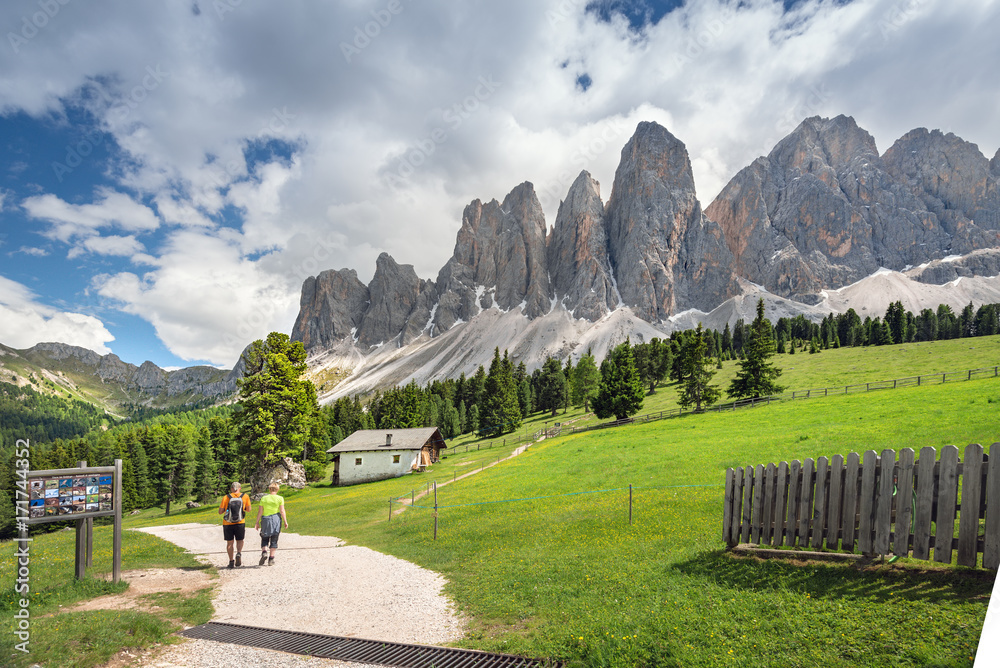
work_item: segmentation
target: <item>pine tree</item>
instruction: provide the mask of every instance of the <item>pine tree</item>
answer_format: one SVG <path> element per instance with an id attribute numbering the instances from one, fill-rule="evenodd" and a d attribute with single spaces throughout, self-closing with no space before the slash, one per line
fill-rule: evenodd
<path id="1" fill-rule="evenodd" d="M 680 392 L 679 401 L 680 405 L 686 408 L 694 405 L 696 411 L 700 412 L 704 406 L 710 406 L 717 402 L 721 392 L 717 385 L 710 384 L 715 372 L 711 367 L 711 360 L 707 355 L 709 347 L 703 332 L 700 321 L 694 333 L 685 340 L 685 346 L 682 352 L 682 361 L 685 379 Z"/>
<path id="2" fill-rule="evenodd" d="M 601 364 L 601 380 L 598 392 L 593 401 L 594 412 L 598 418 L 603 419 L 613 416 L 619 421 L 635 414 L 641 409 L 645 394 L 643 384 L 635 365 L 630 342 L 627 338 L 626 341 L 613 348 Z"/>
<path id="3" fill-rule="evenodd" d="M 727 391 L 728 396 L 732 398 L 756 398 L 780 393 L 784 388 L 775 382 L 782 371 L 769 361 L 776 350 L 770 324 L 764 315 L 764 300 L 759 298 L 756 310 L 756 317 L 749 329 L 748 339 L 744 343 L 744 359 L 739 362 L 739 368 Z"/>
<path id="4" fill-rule="evenodd" d="M 195 446 L 195 457 L 193 483 L 193 493 L 199 503 L 207 503 L 219 493 L 217 466 L 213 453 L 210 430 L 206 427 L 202 427 L 199 431 Z"/>
<path id="5" fill-rule="evenodd" d="M 470 430 L 468 426 L 468 416 L 464 400 L 461 400 L 458 407 L 459 421 L 459 433 L 462 434 L 468 433 Z"/>
<path id="6" fill-rule="evenodd" d="M 581 357 L 575 368 L 572 383 L 572 400 L 574 405 L 583 406 L 585 411 L 589 411 L 590 403 L 597 394 L 600 386 L 601 375 L 589 348 L 587 353 Z"/>
<path id="7" fill-rule="evenodd" d="M 232 417 L 238 437 L 237 442 L 244 457 L 247 471 L 253 471 L 286 457 L 300 458 L 314 430 L 314 423 L 318 418 L 315 398 L 316 392 L 312 382 L 300 379 L 306 368 L 306 354 L 302 342 L 292 342 L 287 334 L 272 332 L 263 340 L 255 340 L 244 353 L 245 375 L 237 381 L 240 394 L 240 405 Z"/>
<path id="8" fill-rule="evenodd" d="M 568 394 L 566 379 L 562 366 L 556 358 L 548 357 L 544 363 L 539 381 L 540 386 L 539 395 L 539 408 L 551 411 L 551 416 L 555 417 L 558 409 L 564 406 Z"/>
<path id="9" fill-rule="evenodd" d="M 469 409 L 468 414 L 467 433 L 478 431 L 480 422 L 479 409 L 478 405 L 473 404 L 471 408 Z"/>
<path id="10" fill-rule="evenodd" d="M 522 419 L 515 385 L 513 379 L 512 367 L 506 351 L 502 360 L 497 347 L 486 379 L 484 405 L 480 418 L 479 435 L 484 436 L 494 436 L 513 431 L 520 427 Z"/>

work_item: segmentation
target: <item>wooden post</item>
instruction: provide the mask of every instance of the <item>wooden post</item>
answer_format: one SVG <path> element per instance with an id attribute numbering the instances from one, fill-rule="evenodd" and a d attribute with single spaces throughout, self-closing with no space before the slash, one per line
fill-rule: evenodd
<path id="1" fill-rule="evenodd" d="M 633 520 L 633 498 L 632 483 L 629 486 L 629 523 L 631 527 Z"/>
<path id="2" fill-rule="evenodd" d="M 896 515 L 894 537 L 892 550 L 895 555 L 904 556 L 908 555 L 911 526 L 913 519 L 913 490 L 914 452 L 911 448 L 903 448 L 899 454 L 899 471 L 896 484 Z"/>
<path id="3" fill-rule="evenodd" d="M 864 555 L 871 556 L 874 552 L 873 527 L 875 509 L 874 505 L 875 499 L 875 473 L 877 453 L 873 450 L 869 450 L 864 453 L 862 476 L 862 481 L 859 508 L 858 549 Z"/>
<path id="4" fill-rule="evenodd" d="M 730 547 L 735 545 L 731 539 L 732 512 L 733 502 L 734 501 L 733 494 L 735 478 L 735 472 L 733 468 L 727 468 L 725 482 L 723 526 L 723 541 Z"/>
<path id="5" fill-rule="evenodd" d="M 86 567 L 92 567 L 93 543 L 93 518 L 86 518 Z"/>
<path id="6" fill-rule="evenodd" d="M 754 486 L 752 498 L 752 513 L 751 542 L 754 544 L 760 544 L 760 532 L 762 527 L 764 479 L 764 469 L 763 465 L 759 464 L 755 467 Z"/>
<path id="7" fill-rule="evenodd" d="M 437 489 L 437 485 L 435 480 L 434 487 L 434 539 L 436 542 L 438 531 L 438 508 Z"/>
<path id="8" fill-rule="evenodd" d="M 76 579 L 80 580 L 84 579 L 86 570 L 86 520 L 76 520 L 75 567 L 75 575 Z M 87 464 L 86 460 L 81 460 L 77 462 L 77 468 L 85 468 Z"/>
<path id="9" fill-rule="evenodd" d="M 895 451 L 891 449 L 884 449 L 881 454 L 881 466 L 878 487 L 878 497 L 875 512 L 875 522 L 874 527 L 875 533 L 874 552 L 883 555 L 890 553 L 890 543 L 891 521 L 894 483 Z"/>
<path id="10" fill-rule="evenodd" d="M 774 519 L 774 527 L 771 539 L 771 545 L 774 547 L 780 547 L 782 543 L 785 524 L 786 507 L 788 480 L 788 466 L 787 462 L 780 462 L 777 469 L 777 476 L 775 488 Z"/>
<path id="11" fill-rule="evenodd" d="M 921 449 L 916 466 L 917 476 L 916 503 L 913 536 L 913 543 L 912 556 L 916 559 L 928 560 L 930 556 L 930 529 L 935 487 L 934 470 L 936 451 L 933 447 L 929 446 Z"/>
<path id="12" fill-rule="evenodd" d="M 833 457 L 830 463 L 830 474 L 829 495 L 827 505 L 826 538 L 826 549 L 838 549 L 842 519 L 841 510 L 843 506 L 843 456 L 838 454 Z"/>
<path id="13" fill-rule="evenodd" d="M 958 485 L 957 467 L 958 461 L 958 447 L 950 445 L 942 448 L 940 460 L 940 468 L 936 519 L 936 532 L 934 554 L 934 560 L 943 563 L 950 563 L 952 557 L 954 528 L 956 509 Z"/>
<path id="14" fill-rule="evenodd" d="M 392 510 L 392 499 L 393 498 L 389 497 L 388 504 L 388 519 L 387 521 L 391 522 Z"/>
<path id="15" fill-rule="evenodd" d="M 977 544 L 979 525 L 979 511 L 981 503 L 983 456 L 983 449 L 981 445 L 971 444 L 965 448 L 964 459 L 961 508 L 959 526 L 959 539 L 957 560 L 959 565 L 971 567 L 976 567 L 978 553 Z"/>
<path id="16" fill-rule="evenodd" d="M 1000 443 L 994 443 L 991 447 L 988 464 L 987 485 L 986 493 L 987 505 L 985 520 L 985 534 L 983 559 L 982 564 L 984 568 L 996 570 L 1000 564 Z"/>
<path id="17" fill-rule="evenodd" d="M 859 453 L 851 452 L 847 458 L 845 468 L 844 493 L 844 501 L 842 515 L 843 537 L 841 545 L 842 549 L 853 552 L 854 550 L 856 533 L 855 529 L 857 521 L 858 483 L 858 477 L 860 458 Z"/>
<path id="18" fill-rule="evenodd" d="M 816 549 L 822 548 L 827 512 L 828 484 L 828 460 L 824 455 L 817 459 L 816 472 L 816 481 L 811 546 Z"/>
<path id="19" fill-rule="evenodd" d="M 112 571 L 114 583 L 119 583 L 121 575 L 121 556 L 122 534 L 122 508 L 123 500 L 122 495 L 123 485 L 122 481 L 123 463 L 122 459 L 115 459 L 114 464 L 115 469 L 114 476 L 114 508 L 115 512 L 114 516 L 113 541 L 113 562 Z"/>
<path id="20" fill-rule="evenodd" d="M 414 490 L 411 489 L 411 508 L 415 503 L 415 494 Z"/>

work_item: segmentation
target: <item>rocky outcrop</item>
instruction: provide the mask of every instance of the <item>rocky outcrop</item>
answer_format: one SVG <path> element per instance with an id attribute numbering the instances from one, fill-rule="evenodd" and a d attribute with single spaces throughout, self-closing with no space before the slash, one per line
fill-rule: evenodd
<path id="1" fill-rule="evenodd" d="M 251 489 L 250 496 L 253 501 L 259 501 L 261 497 L 268 493 L 268 489 L 271 483 L 277 483 L 282 486 L 289 487 L 293 489 L 303 489 L 306 485 L 306 478 L 303 464 L 295 462 L 286 456 L 275 464 L 263 467 L 252 474 L 250 484 Z"/>
<path id="2" fill-rule="evenodd" d="M 290 338 L 302 342 L 306 349 L 327 348 L 348 335 L 355 336 L 370 301 L 369 290 L 358 278 L 355 270 L 346 268 L 338 271 L 328 270 L 304 280 L 300 300 L 300 309 Z"/>
<path id="3" fill-rule="evenodd" d="M 842 116 L 832 119 L 808 118 L 766 156 L 738 173 L 705 211 L 708 216 L 719 223 L 734 257 L 737 274 L 782 296 L 802 297 L 826 287 L 837 287 L 859 280 L 882 267 L 898 270 L 927 260 L 949 244 L 949 236 L 918 198 L 886 169 L 871 135 L 857 126 L 852 118 Z"/>
<path id="4" fill-rule="evenodd" d="M 1000 179 L 1000 148 L 990 162 L 990 166 L 991 172 L 996 178 Z"/>
<path id="5" fill-rule="evenodd" d="M 910 278 L 925 283 L 940 285 L 951 282 L 958 278 L 970 278 L 976 276 L 987 277 L 1000 275 L 1000 249 L 982 249 L 963 256 L 953 256 L 923 264 L 904 273 Z"/>
<path id="6" fill-rule="evenodd" d="M 532 184 L 525 182 L 513 189 L 500 205 L 495 199 L 485 204 L 477 199 L 465 208 L 453 255 L 439 274 L 436 287 L 439 297 L 434 322 L 437 331 L 445 331 L 459 321 L 467 321 L 484 309 L 494 306 L 504 311 L 519 307 L 530 319 L 548 313 L 550 306 L 550 289 L 546 267 L 546 227 L 543 213 Z"/>
<path id="7" fill-rule="evenodd" d="M 950 237 L 950 245 L 946 250 L 951 253 L 964 254 L 976 249 L 1000 244 L 1000 185 L 990 163 L 976 145 L 961 139 L 953 134 L 919 128 L 908 133 L 896 141 L 883 157 L 886 169 L 895 179 L 906 186 L 938 220 L 940 225 Z"/>
<path id="8" fill-rule="evenodd" d="M 359 344 L 369 348 L 401 336 L 400 345 L 404 345 L 420 334 L 429 322 L 435 294 L 433 283 L 418 278 L 412 265 L 400 265 L 386 253 L 382 253 L 377 260 L 375 273 L 368 287 L 369 303 L 363 315 L 357 336 Z"/>
<path id="9" fill-rule="evenodd" d="M 554 227 L 548 243 L 547 254 L 548 271 L 555 297 L 577 318 L 595 321 L 618 306 L 620 297 L 613 283 L 608 251 L 608 244 L 604 206 L 600 197 L 600 185 L 584 170 L 572 185 L 566 198 L 560 205 Z"/>
<path id="10" fill-rule="evenodd" d="M 665 319 L 678 311 L 690 308 L 709 310 L 740 290 L 732 269 L 733 259 L 718 225 L 706 218 L 696 197 L 692 170 L 686 147 L 663 127 L 655 123 L 643 122 L 623 150 L 607 209 L 610 260 L 622 300 L 640 317 L 651 322 Z"/>

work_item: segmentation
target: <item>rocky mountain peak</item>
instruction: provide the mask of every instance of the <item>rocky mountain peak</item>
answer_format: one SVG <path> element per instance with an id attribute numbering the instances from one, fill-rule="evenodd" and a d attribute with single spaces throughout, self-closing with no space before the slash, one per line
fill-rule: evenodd
<path id="1" fill-rule="evenodd" d="M 772 161 L 778 164 L 787 172 L 810 173 L 832 177 L 829 183 L 836 183 L 836 175 L 848 167 L 851 162 L 859 158 L 868 159 L 877 158 L 878 152 L 874 138 L 867 132 L 859 127 L 852 117 L 841 115 L 831 119 L 817 116 L 805 119 L 793 132 L 779 142 L 768 156 Z"/>
<path id="2" fill-rule="evenodd" d="M 495 199 L 484 205 L 476 199 L 466 207 L 452 257 L 439 274 L 436 287 L 439 298 L 433 324 L 439 332 L 448 329 L 459 321 L 467 321 L 484 309 L 495 306 L 504 311 L 519 307 L 530 319 L 545 314 L 550 308 L 548 275 L 545 267 L 546 227 L 543 212 L 532 184 L 525 182 L 514 188 L 500 205 Z"/>
<path id="3" fill-rule="evenodd" d="M 969 246 L 959 244 L 957 249 L 963 252 L 994 243 L 997 236 L 987 232 L 1000 230 L 1000 188 L 992 165 L 975 144 L 966 141 L 951 133 L 917 128 L 898 139 L 882 158 L 887 170 L 895 179 L 904 184 L 938 219 L 949 234 L 967 236 L 972 232 Z M 969 230 L 969 221 L 979 230 Z"/>
<path id="4" fill-rule="evenodd" d="M 878 154 L 873 138 L 848 117 L 841 116 L 834 119 L 808 118 L 767 156 L 738 173 L 705 213 L 722 225 L 728 245 L 737 259 L 736 272 L 781 296 L 802 297 L 826 287 L 839 287 L 859 280 L 882 266 L 896 270 L 928 260 L 928 249 L 948 246 L 947 234 L 916 197 L 889 172 Z"/>
<path id="5" fill-rule="evenodd" d="M 685 145 L 659 124 L 643 121 L 622 151 L 607 209 L 608 244 L 611 265 L 622 300 L 640 317 L 651 322 L 665 319 L 675 312 L 689 308 L 710 308 L 736 293 L 738 288 L 732 269 L 732 253 L 724 244 L 720 227 L 704 217 L 695 193 L 693 174 Z"/>
<path id="6" fill-rule="evenodd" d="M 328 348 L 347 336 L 355 335 L 370 301 L 369 290 L 358 278 L 355 270 L 346 268 L 338 271 L 327 270 L 314 277 L 307 278 L 303 283 L 300 301 L 300 309 L 291 334 L 292 339 L 301 341 L 307 350 L 317 348 Z"/>
<path id="7" fill-rule="evenodd" d="M 560 205 L 554 227 L 548 242 L 547 255 L 548 269 L 555 295 L 576 317 L 594 321 L 617 307 L 618 295 L 611 278 L 604 208 L 600 195 L 600 186 L 587 171 L 582 171 L 570 188 L 566 198 Z"/>
<path id="8" fill-rule="evenodd" d="M 990 162 L 990 166 L 992 174 L 997 178 L 1000 179 L 1000 148 Z"/>
<path id="9" fill-rule="evenodd" d="M 358 343 L 370 347 L 383 343 L 403 334 L 399 344 L 405 344 L 420 334 L 429 320 L 431 304 L 434 297 L 432 284 L 418 278 L 412 265 L 400 265 L 386 252 L 377 257 L 375 273 L 368 287 L 369 301 L 357 332 Z"/>

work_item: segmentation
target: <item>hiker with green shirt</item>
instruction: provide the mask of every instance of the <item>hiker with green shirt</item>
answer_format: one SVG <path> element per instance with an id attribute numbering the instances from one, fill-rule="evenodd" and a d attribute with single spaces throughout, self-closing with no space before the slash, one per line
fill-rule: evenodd
<path id="1" fill-rule="evenodd" d="M 265 562 L 270 566 L 274 566 L 278 539 L 283 524 L 284 528 L 288 528 L 283 497 L 278 495 L 279 483 L 270 483 L 269 494 L 263 496 L 259 501 L 257 518 L 255 528 L 260 531 L 261 541 L 261 554 L 259 566 L 263 566 Z M 268 556 L 268 546 L 270 550 L 270 556 Z"/>

